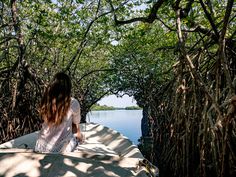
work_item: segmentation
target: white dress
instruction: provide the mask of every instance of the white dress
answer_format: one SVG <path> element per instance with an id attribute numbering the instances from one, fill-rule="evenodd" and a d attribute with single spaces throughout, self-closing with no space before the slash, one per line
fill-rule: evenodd
<path id="1" fill-rule="evenodd" d="M 79 124 L 81 119 L 80 112 L 80 107 L 79 103 L 75 98 L 71 98 L 71 105 L 69 110 L 66 116 L 61 124 L 57 126 L 54 126 L 50 127 L 44 123 L 43 122 L 42 128 L 39 133 L 38 139 L 37 139 L 35 147 L 35 151 L 40 152 L 70 152 L 74 150 L 78 143 L 72 132 L 72 122 L 75 124 Z"/>

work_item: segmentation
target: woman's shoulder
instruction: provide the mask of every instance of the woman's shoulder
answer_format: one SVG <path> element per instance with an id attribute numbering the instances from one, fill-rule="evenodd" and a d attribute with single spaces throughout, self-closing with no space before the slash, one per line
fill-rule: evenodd
<path id="1" fill-rule="evenodd" d="M 74 112 L 76 112 L 76 110 L 80 108 L 80 105 L 78 100 L 72 97 L 71 100 L 71 107 Z"/>

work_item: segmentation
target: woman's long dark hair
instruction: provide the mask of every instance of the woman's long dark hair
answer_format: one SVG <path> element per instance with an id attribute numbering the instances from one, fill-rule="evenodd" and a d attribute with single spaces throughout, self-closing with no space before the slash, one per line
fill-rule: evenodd
<path id="1" fill-rule="evenodd" d="M 51 82 L 46 89 L 42 98 L 41 103 L 39 109 L 40 114 L 42 117 L 45 123 L 47 123 L 49 126 L 54 125 L 60 125 L 62 122 L 68 111 L 70 107 L 71 97 L 71 82 L 70 77 L 66 74 L 62 72 L 56 74 Z"/>

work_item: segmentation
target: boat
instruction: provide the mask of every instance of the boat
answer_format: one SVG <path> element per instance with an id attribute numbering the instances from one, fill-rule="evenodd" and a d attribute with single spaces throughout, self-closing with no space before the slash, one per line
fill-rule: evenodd
<path id="1" fill-rule="evenodd" d="M 47 177 L 56 176 L 77 176 L 82 177 L 86 176 L 97 177 L 145 177 L 157 175 L 157 169 L 155 168 L 151 170 L 146 163 L 147 161 L 143 156 L 139 149 L 126 137 L 120 133 L 112 129 L 96 123 L 85 123 L 80 125 L 82 133 L 85 138 L 84 143 L 78 145 L 73 152 L 61 153 L 42 153 L 34 152 L 34 148 L 38 134 L 38 131 L 20 137 L 7 142 L 0 145 L 0 176 L 4 176 L 8 177 L 13 176 L 43 176 Z"/>

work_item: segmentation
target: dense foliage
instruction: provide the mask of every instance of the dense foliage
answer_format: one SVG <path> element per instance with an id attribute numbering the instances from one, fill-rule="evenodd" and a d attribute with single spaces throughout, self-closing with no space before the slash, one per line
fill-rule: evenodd
<path id="1" fill-rule="evenodd" d="M 148 117 L 151 141 L 150 150 L 146 157 L 154 163 L 158 164 L 162 176 L 236 176 L 236 149 L 236 129 L 235 125 L 236 100 L 234 96 L 236 92 L 236 19 L 235 0 L 157 0 L 153 1 L 139 0 L 73 0 L 69 1 L 57 0 L 27 0 L 21 1 L 9 0 L 0 2 L 0 114 L 0 133 L 2 142 L 38 129 L 41 122 L 36 109 L 44 88 L 53 75 L 59 71 L 64 71 L 71 75 L 73 86 L 73 96 L 80 100 L 83 123 L 87 113 L 93 105 L 105 95 L 113 93 L 117 94 L 122 93 L 134 96 L 138 103 Z"/>

